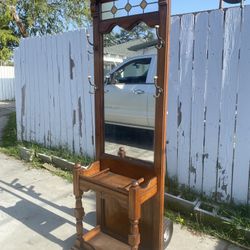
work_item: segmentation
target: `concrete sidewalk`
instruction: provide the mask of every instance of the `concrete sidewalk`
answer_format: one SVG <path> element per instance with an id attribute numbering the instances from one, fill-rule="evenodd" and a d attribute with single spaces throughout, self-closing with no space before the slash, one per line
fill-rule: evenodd
<path id="1" fill-rule="evenodd" d="M 30 168 L 29 164 L 10 158 L 0 153 L 0 250 L 35 250 L 33 249 L 42 250 L 52 250 L 60 249 L 69 250 L 73 244 L 75 236 L 75 220 L 73 216 L 74 198 L 72 192 L 72 185 L 61 178 L 53 175 L 47 171 L 42 169 L 34 169 Z M 85 197 L 84 202 L 86 215 L 85 219 L 86 223 L 85 226 L 88 230 L 93 227 L 94 216 L 95 202 L 93 193 L 88 193 Z"/>
<path id="2" fill-rule="evenodd" d="M 75 220 L 73 216 L 74 198 L 72 192 L 72 185 L 61 178 L 53 175 L 48 171 L 41 169 L 32 169 L 29 164 L 14 159 L 0 153 L 0 250 L 35 250 L 56 250 L 58 249 L 69 250 L 73 244 L 75 236 Z M 168 249 L 173 250 L 224 250 L 228 249 L 233 250 L 238 250 L 242 248 L 235 247 L 226 242 L 207 236 L 195 235 L 175 224 L 175 226 L 173 238 Z M 84 221 L 84 227 L 89 230 L 94 226 L 95 216 L 95 202 L 94 193 L 89 192 L 84 198 L 84 206 L 86 214 Z"/>

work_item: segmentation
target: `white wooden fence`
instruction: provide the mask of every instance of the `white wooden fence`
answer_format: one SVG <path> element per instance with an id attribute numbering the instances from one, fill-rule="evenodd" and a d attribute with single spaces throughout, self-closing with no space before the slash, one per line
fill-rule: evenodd
<path id="1" fill-rule="evenodd" d="M 218 200 L 249 203 L 250 169 L 250 118 L 249 114 L 250 96 L 250 7 L 246 5 L 244 9 L 234 8 L 223 11 L 219 10 L 172 17 L 170 69 L 167 140 L 167 159 L 168 175 L 172 178 L 176 178 L 178 182 L 213 197 Z M 15 54 L 16 76 L 16 93 L 18 132 L 19 139 L 38 142 L 50 146 L 65 146 L 76 152 L 92 155 L 94 151 L 93 140 L 94 132 L 93 109 L 93 101 L 89 94 L 88 74 L 93 75 L 93 63 L 88 51 L 85 35 L 83 31 L 76 31 L 53 37 L 27 39 L 21 43 L 20 48 Z"/>
<path id="2" fill-rule="evenodd" d="M 172 17 L 171 52 L 168 117 L 168 147 L 167 152 L 168 174 L 172 177 L 176 177 L 179 183 L 184 184 L 218 199 L 228 201 L 232 199 L 237 202 L 249 202 L 250 146 L 250 118 L 249 114 L 250 98 L 250 7 L 246 5 L 246 9 L 234 8 L 223 11 L 219 10 L 181 16 Z"/>
<path id="3" fill-rule="evenodd" d="M 92 97 L 89 93 L 88 75 L 93 75 L 93 65 L 92 58 L 88 54 L 86 38 L 84 31 L 66 33 L 62 35 L 33 38 L 22 40 L 19 49 L 15 51 L 16 95 L 17 131 L 19 140 L 31 141 L 51 147 L 58 147 L 67 148 L 77 153 L 86 154 L 93 157 L 94 151 L 94 130 Z"/>
<path id="4" fill-rule="evenodd" d="M 0 101 L 13 100 L 15 96 L 14 87 L 14 67 L 10 66 L 0 66 Z"/>

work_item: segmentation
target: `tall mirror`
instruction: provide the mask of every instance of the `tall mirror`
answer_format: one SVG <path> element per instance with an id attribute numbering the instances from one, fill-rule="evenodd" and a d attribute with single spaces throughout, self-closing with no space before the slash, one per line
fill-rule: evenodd
<path id="1" fill-rule="evenodd" d="M 120 155 L 137 159 L 153 162 L 154 158 L 154 138 L 155 116 L 155 95 L 156 89 L 155 87 L 157 65 L 157 50 L 155 46 L 157 46 L 156 31 L 142 22 L 129 32 L 119 27 L 115 27 L 110 33 L 104 35 L 104 81 L 105 133 L 105 154 Z"/>

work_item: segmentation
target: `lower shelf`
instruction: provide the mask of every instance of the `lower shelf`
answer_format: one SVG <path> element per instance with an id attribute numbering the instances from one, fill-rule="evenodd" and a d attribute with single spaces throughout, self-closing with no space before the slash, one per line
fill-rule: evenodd
<path id="1" fill-rule="evenodd" d="M 102 232 L 101 231 L 99 226 L 97 226 L 97 227 L 93 229 L 83 236 L 83 237 L 85 244 L 85 248 L 89 250 L 130 250 L 131 248 L 130 246 L 120 241 L 115 239 L 108 235 Z"/>

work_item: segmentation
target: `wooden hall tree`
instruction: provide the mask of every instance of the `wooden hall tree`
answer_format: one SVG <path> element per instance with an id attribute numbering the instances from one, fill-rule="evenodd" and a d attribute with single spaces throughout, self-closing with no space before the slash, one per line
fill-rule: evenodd
<path id="1" fill-rule="evenodd" d="M 164 225 L 164 199 L 166 160 L 166 113 L 168 74 L 169 48 L 170 8 L 170 0 L 164 0 L 91 0 L 91 11 L 93 19 L 94 39 L 93 45 L 94 55 L 94 76 L 95 82 L 90 84 L 94 87 L 95 100 L 96 140 L 96 159 L 87 170 L 83 169 L 77 163 L 74 169 L 74 193 L 76 200 L 75 215 L 76 219 L 77 239 L 72 249 L 120 250 L 125 249 L 164 250 L 163 230 Z M 131 30 L 141 22 L 145 23 L 149 27 L 156 29 L 157 41 L 157 75 L 154 79 L 155 87 L 155 119 L 154 144 L 154 161 L 150 162 L 130 157 L 126 157 L 123 149 L 119 151 L 119 156 L 112 155 L 105 151 L 105 118 L 104 101 L 105 97 L 104 60 L 104 51 L 103 36 L 111 31 L 116 25 L 126 30 Z M 96 201 L 97 227 L 84 235 L 82 222 L 84 214 L 82 202 L 82 196 L 88 189 L 96 192 L 97 201 Z M 141 9 L 139 13 L 132 12 L 134 8 Z"/>

